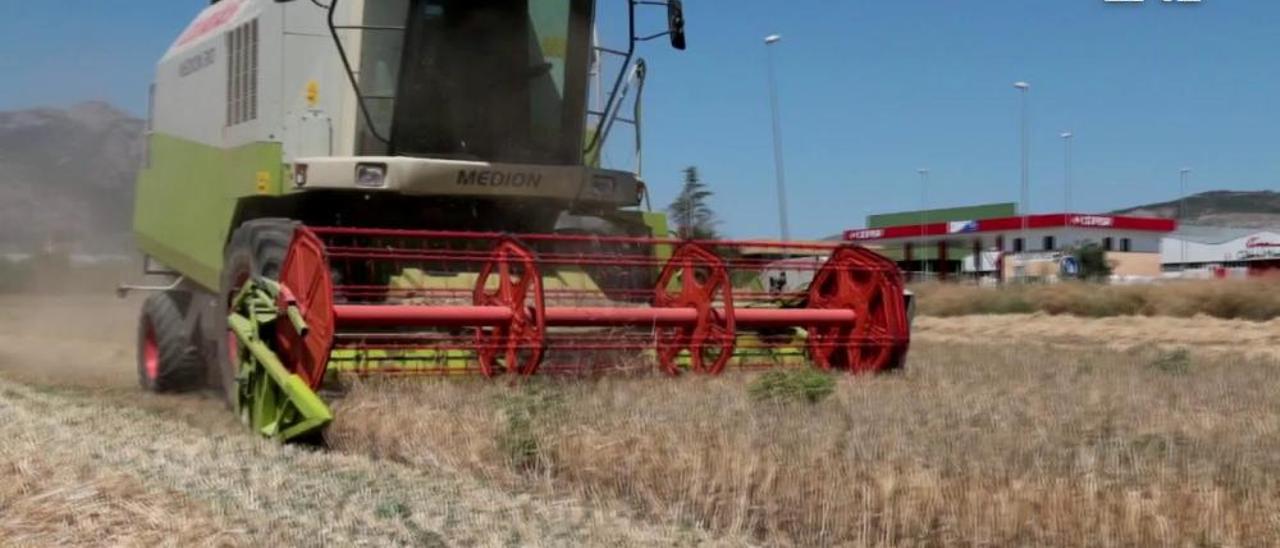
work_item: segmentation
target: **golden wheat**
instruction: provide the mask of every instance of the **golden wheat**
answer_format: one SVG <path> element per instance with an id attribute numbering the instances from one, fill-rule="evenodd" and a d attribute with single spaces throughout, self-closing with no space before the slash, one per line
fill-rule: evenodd
<path id="1" fill-rule="evenodd" d="M 1280 317 L 1280 277 L 1273 276 L 1240 280 L 1184 281 L 1150 285 L 1109 285 L 1074 283 L 1043 285 L 1010 285 L 998 288 L 981 288 L 976 286 L 932 283 L 916 286 L 920 315 L 949 316 L 1041 312 L 1092 317 L 1123 316 L 1158 316 L 1191 317 L 1201 314 L 1223 319 L 1241 319 L 1263 321 Z"/>
<path id="2" fill-rule="evenodd" d="M 905 375 L 844 380 L 833 398 L 813 406 L 760 403 L 747 398 L 748 377 L 618 380 L 569 383 L 545 382 L 521 389 L 476 382 L 385 383 L 357 386 L 342 405 L 329 439 L 335 448 L 408 463 L 463 470 L 506 488 L 628 508 L 642 518 L 748 537 L 767 544 L 812 545 L 982 544 L 1119 545 L 1186 544 L 1259 545 L 1280 543 L 1280 420 L 1274 398 L 1280 383 L 1275 362 L 1229 358 L 1203 358 L 1179 352 L 1111 352 L 1001 346 L 929 345 L 917 350 Z"/>

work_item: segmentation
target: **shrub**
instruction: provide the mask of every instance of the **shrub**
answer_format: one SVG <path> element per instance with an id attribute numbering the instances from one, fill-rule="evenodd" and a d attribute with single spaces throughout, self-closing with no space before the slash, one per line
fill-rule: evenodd
<path id="1" fill-rule="evenodd" d="M 563 401 L 562 395 L 543 383 L 532 383 L 519 390 L 500 396 L 500 407 L 504 418 L 503 427 L 498 433 L 496 442 L 501 453 L 505 455 L 512 467 L 522 470 L 534 470 L 541 467 L 540 445 L 538 431 L 538 425 L 545 415 L 553 414 Z"/>
<path id="2" fill-rule="evenodd" d="M 1174 375 L 1185 375 L 1189 373 L 1191 368 L 1191 364 L 1189 351 L 1183 347 L 1175 350 L 1161 353 L 1150 364 L 1152 368 L 1161 372 Z"/>
<path id="3" fill-rule="evenodd" d="M 1112 273 L 1112 269 L 1106 258 L 1106 250 L 1096 243 L 1089 242 L 1073 251 L 1073 255 L 1080 267 L 1079 277 L 1084 280 L 1097 281 L 1106 280 Z"/>
<path id="4" fill-rule="evenodd" d="M 761 375 L 750 383 L 748 390 L 752 398 L 758 401 L 769 401 L 782 403 L 799 402 L 815 404 L 830 396 L 835 391 L 835 381 L 831 376 L 810 368 L 803 369 L 775 370 Z"/>

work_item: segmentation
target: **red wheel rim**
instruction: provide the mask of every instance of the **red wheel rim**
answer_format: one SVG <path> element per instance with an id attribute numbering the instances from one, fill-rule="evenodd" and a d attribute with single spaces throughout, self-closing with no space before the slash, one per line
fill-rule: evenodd
<path id="1" fill-rule="evenodd" d="M 142 356 L 144 373 L 149 381 L 154 381 L 158 378 L 159 370 L 159 350 L 154 329 L 149 319 L 145 326 L 143 341 Z"/>
<path id="2" fill-rule="evenodd" d="M 499 243 L 478 276 L 472 303 L 477 306 L 494 306 L 507 308 L 512 311 L 511 321 L 504 325 L 478 329 L 476 337 L 478 362 L 483 375 L 493 376 L 498 373 L 499 357 L 507 373 L 528 376 L 535 374 L 540 366 L 545 352 L 546 325 L 544 292 L 541 276 L 532 252 L 514 240 L 506 239 Z M 495 282 L 491 288 L 490 279 Z"/>
<path id="3" fill-rule="evenodd" d="M 854 311 L 855 323 L 851 326 L 808 326 L 808 346 L 811 359 L 819 367 L 825 369 L 845 369 L 852 373 L 877 372 L 890 367 L 896 358 L 904 355 L 909 344 L 909 331 L 903 299 L 903 285 L 900 272 L 894 263 L 868 250 L 855 246 L 845 246 L 836 250 L 815 276 L 810 288 L 808 307 L 822 309 L 848 309 Z"/>
<path id="4" fill-rule="evenodd" d="M 227 338 L 228 359 L 232 367 L 235 367 L 237 373 L 240 366 L 240 362 L 238 338 L 234 332 L 228 328 L 226 336 Z"/>
<path id="5" fill-rule="evenodd" d="M 281 360 L 287 369 L 301 378 L 313 389 L 320 387 L 324 380 L 336 329 L 333 309 L 334 289 L 323 242 L 309 229 L 300 226 L 295 232 L 279 272 L 280 296 L 277 306 L 282 313 L 291 304 L 295 304 L 309 328 L 305 337 L 295 330 L 291 322 L 281 322 L 277 330 L 276 342 Z"/>
<path id="6" fill-rule="evenodd" d="M 657 356 L 660 367 L 669 375 L 680 375 L 678 356 L 688 350 L 693 372 L 719 375 L 733 356 L 736 340 L 735 321 L 731 281 L 723 259 L 695 243 L 685 243 L 675 251 L 660 274 L 653 305 L 660 308 L 693 308 L 698 312 L 695 325 L 656 329 Z M 718 311 L 715 306 L 718 300 L 722 308 Z"/>

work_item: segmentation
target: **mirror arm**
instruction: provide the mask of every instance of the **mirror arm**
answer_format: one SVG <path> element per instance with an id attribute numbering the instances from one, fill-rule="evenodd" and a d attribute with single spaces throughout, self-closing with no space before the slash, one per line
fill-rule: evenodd
<path id="1" fill-rule="evenodd" d="M 648 36 L 634 38 L 638 42 L 645 42 L 664 37 L 674 34 L 670 31 L 664 32 Z"/>

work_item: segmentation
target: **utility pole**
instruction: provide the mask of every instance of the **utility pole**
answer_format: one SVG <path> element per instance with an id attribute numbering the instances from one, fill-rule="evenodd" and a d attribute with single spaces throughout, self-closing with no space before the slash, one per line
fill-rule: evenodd
<path id="1" fill-rule="evenodd" d="M 1179 209 L 1177 222 L 1180 228 L 1186 218 L 1186 208 L 1187 186 L 1188 179 L 1192 169 L 1183 167 L 1180 171 Z M 1187 270 L 1186 257 L 1187 246 L 1185 237 L 1179 238 L 1180 244 L 1180 261 L 1183 271 Z"/>
<path id="2" fill-rule="evenodd" d="M 924 275 L 925 281 L 928 280 L 929 267 L 927 259 L 924 254 L 926 248 L 924 242 L 927 236 L 928 214 L 928 196 L 929 168 L 919 168 L 916 172 L 920 175 L 921 183 L 921 197 L 922 195 L 920 228 L 921 244 L 920 256 L 921 258 L 921 271 Z"/>
<path id="3" fill-rule="evenodd" d="M 1064 208 L 1063 213 L 1069 216 L 1072 212 L 1072 141 L 1074 136 L 1072 132 L 1068 131 L 1063 131 L 1060 135 L 1064 142 Z M 1059 249 L 1067 249 L 1076 244 L 1073 238 L 1074 233 L 1068 220 L 1064 229 L 1065 241 L 1059 245 Z"/>
<path id="4" fill-rule="evenodd" d="M 1012 85 L 1019 90 L 1021 101 L 1021 166 L 1020 189 L 1020 240 L 1022 244 L 1021 254 L 1025 254 L 1029 246 L 1027 238 L 1029 207 L 1029 181 L 1030 177 L 1029 158 L 1029 122 L 1028 99 L 1030 84 L 1024 81 L 1018 81 Z"/>
<path id="5" fill-rule="evenodd" d="M 1072 213 L 1072 141 L 1074 134 L 1069 131 L 1064 131 L 1060 135 L 1064 142 L 1064 213 Z"/>

